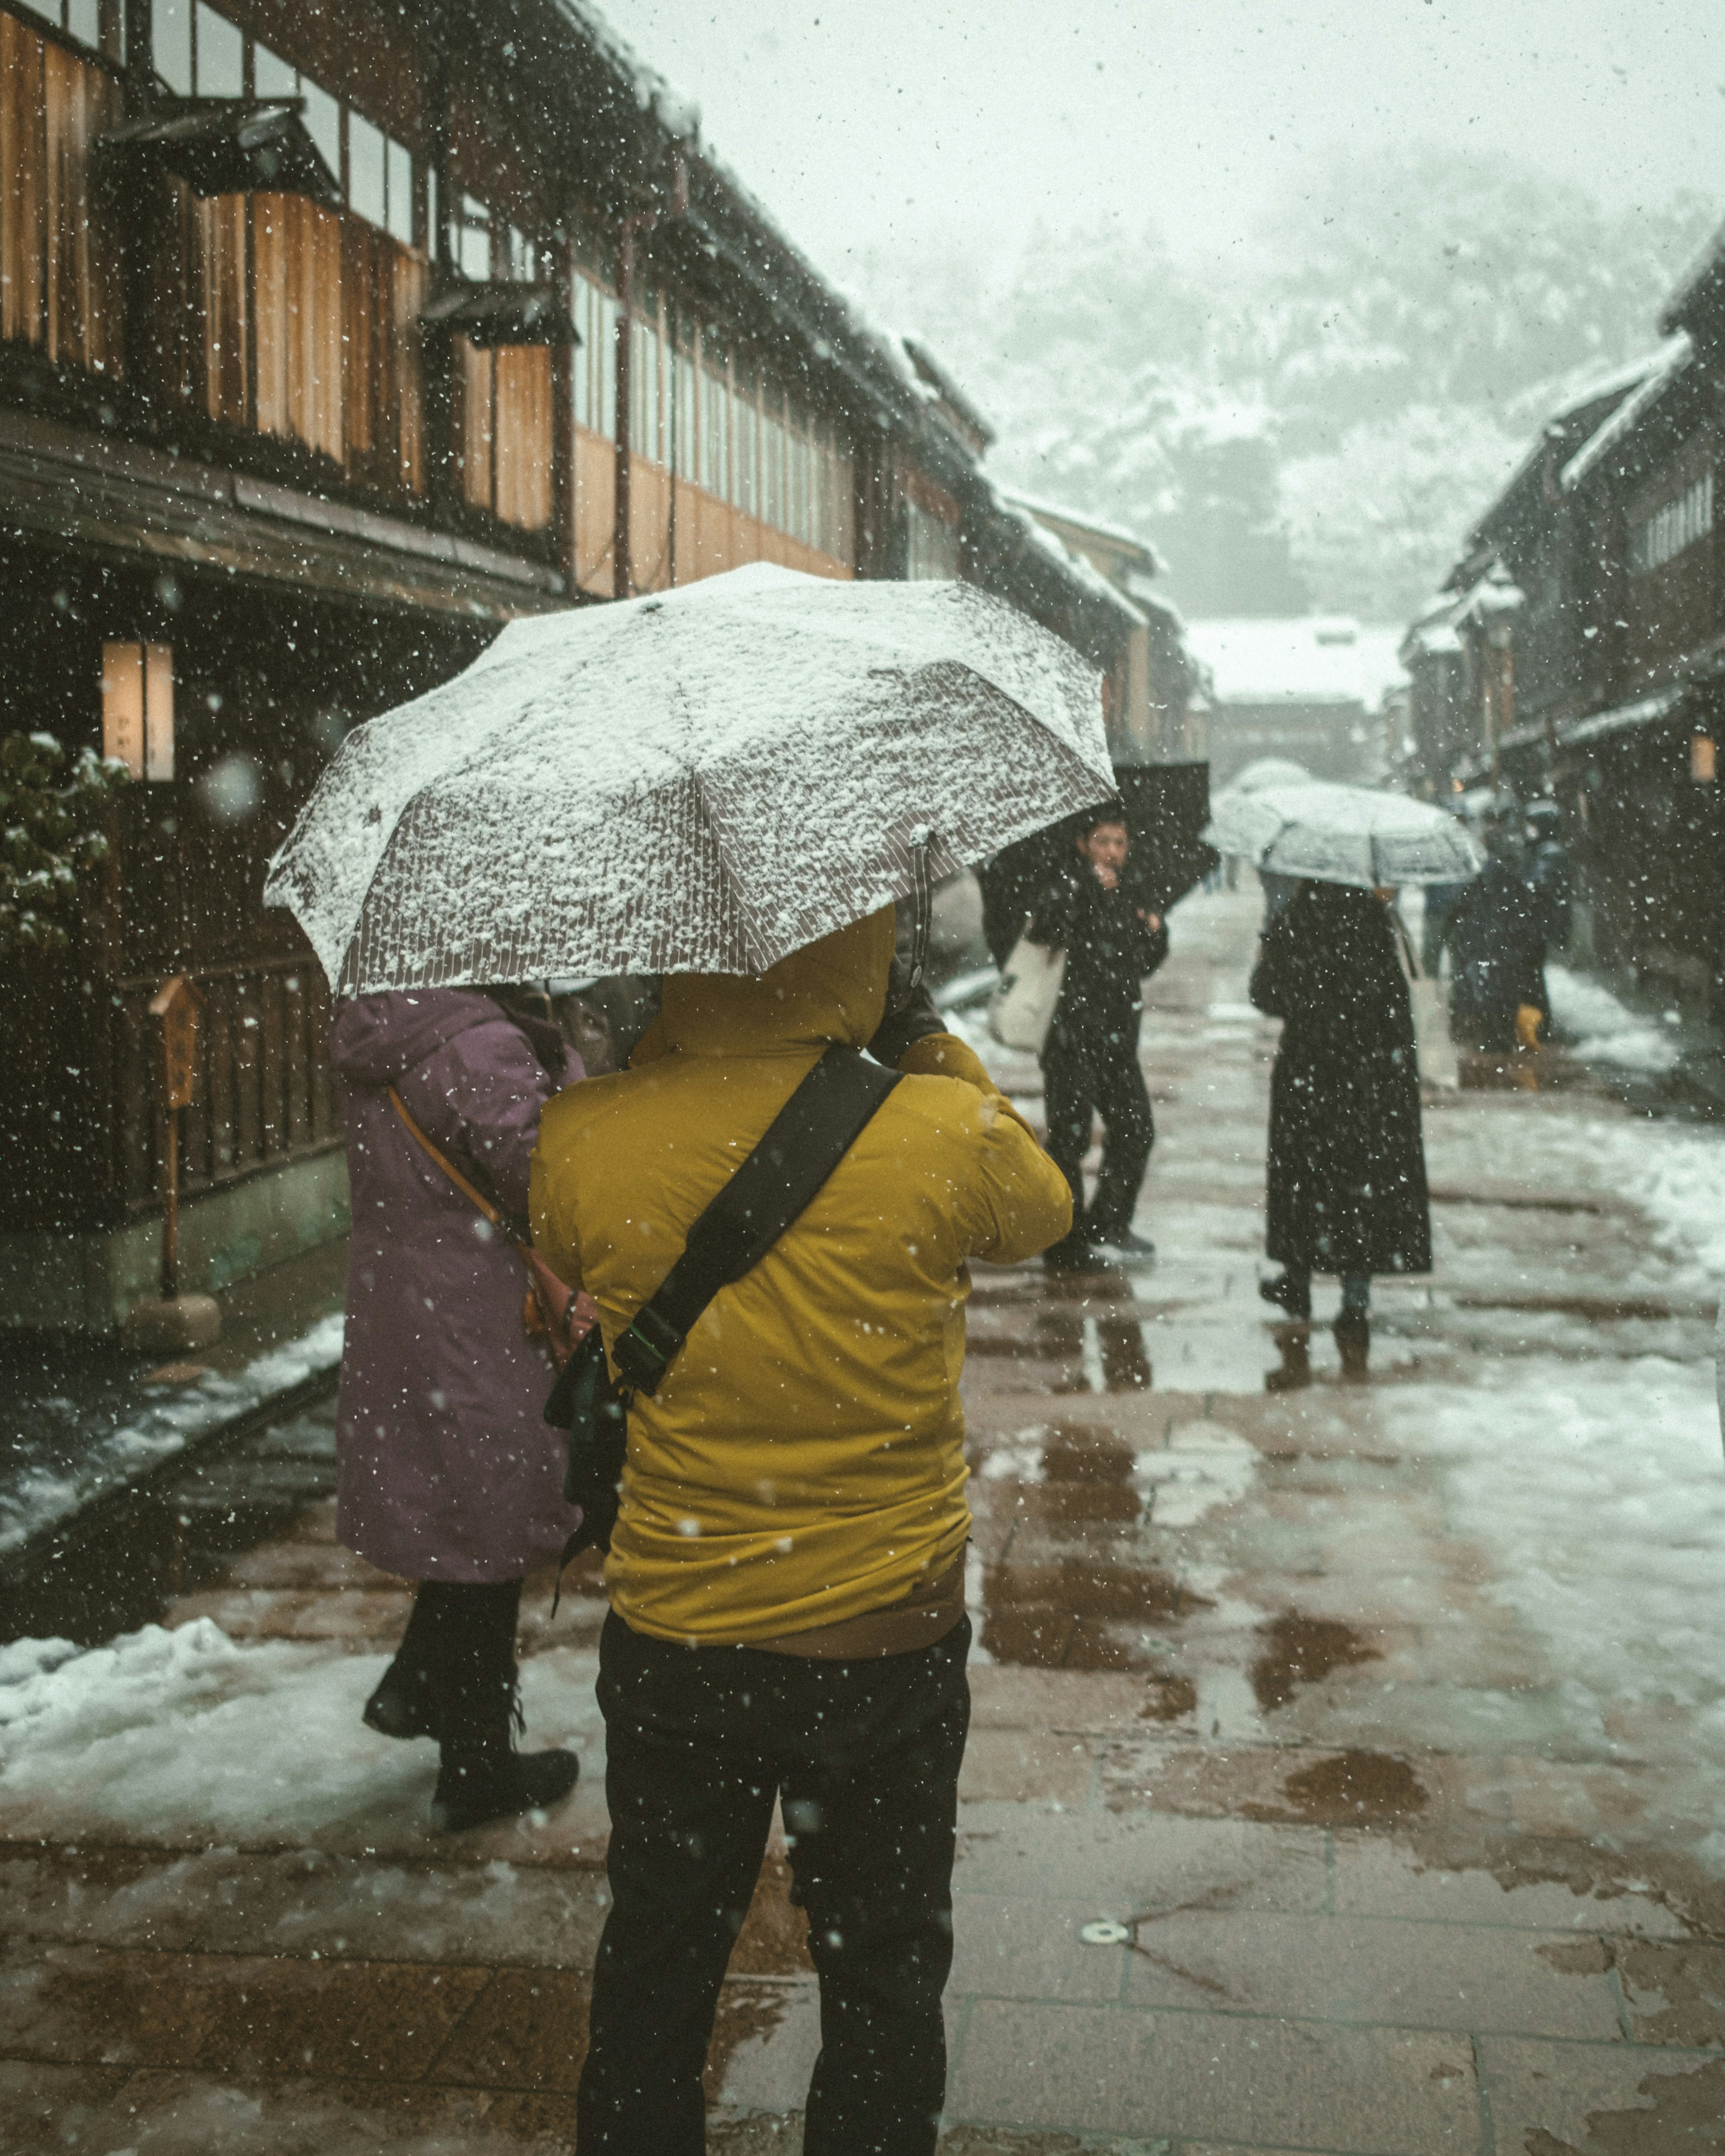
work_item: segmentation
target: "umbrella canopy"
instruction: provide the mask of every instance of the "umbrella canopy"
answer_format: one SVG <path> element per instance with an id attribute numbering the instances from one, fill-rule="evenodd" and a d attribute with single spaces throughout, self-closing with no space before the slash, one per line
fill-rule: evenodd
<path id="1" fill-rule="evenodd" d="M 1245 794 L 1232 788 L 1216 797 L 1208 836 L 1222 852 L 1247 857 L 1260 869 L 1286 876 L 1368 887 L 1468 880 L 1478 873 L 1484 858 L 1463 826 L 1448 814 L 1404 796 L 1347 785 L 1308 781 L 1297 785 L 1270 785 Z"/>
<path id="2" fill-rule="evenodd" d="M 1006 604 L 961 583 L 833 583 L 759 564 L 666 595 L 520 620 L 455 680 L 360 727 L 346 740 L 271 866 L 264 897 L 294 911 L 337 991 L 359 993 L 568 975 L 691 971 L 752 973 L 912 890 L 922 874 L 947 875 L 1112 790 L 1097 680 L 1068 644 Z"/>
<path id="3" fill-rule="evenodd" d="M 1116 767 L 1113 785 L 1124 810 L 1131 845 L 1122 881 L 1136 906 L 1164 913 L 1216 865 L 1217 854 L 1201 835 L 1209 820 L 1209 764 L 1200 761 L 1160 765 Z M 1032 838 L 1005 849 L 978 872 L 983 901 L 985 936 L 996 963 L 1004 967 L 1022 931 L 1025 917 L 1060 869 L 1070 863 L 1085 819 L 1068 817 Z"/>
<path id="4" fill-rule="evenodd" d="M 1231 779 L 1225 791 L 1255 792 L 1272 785 L 1313 783 L 1312 774 L 1306 767 L 1286 759 L 1267 756 L 1253 761 Z"/>

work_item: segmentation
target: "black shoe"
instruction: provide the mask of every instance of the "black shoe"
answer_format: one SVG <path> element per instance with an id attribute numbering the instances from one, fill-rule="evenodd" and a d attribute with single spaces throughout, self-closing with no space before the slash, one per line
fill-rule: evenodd
<path id="1" fill-rule="evenodd" d="M 1265 1387 L 1267 1393 L 1277 1394 L 1307 1387 L 1312 1383 L 1309 1357 L 1309 1335 L 1304 1331 L 1288 1327 L 1278 1342 L 1281 1363 L 1266 1374 Z"/>
<path id="2" fill-rule="evenodd" d="M 1285 1271 L 1274 1278 L 1259 1280 L 1257 1291 L 1262 1299 L 1283 1309 L 1289 1316 L 1301 1320 L 1309 1319 L 1311 1314 L 1310 1281 L 1296 1282 Z"/>
<path id="3" fill-rule="evenodd" d="M 1145 1260 L 1154 1259 L 1157 1246 L 1152 1241 L 1127 1229 L 1121 1231 L 1105 1233 L 1091 1229 L 1091 1241 L 1111 1255 Z"/>
<path id="4" fill-rule="evenodd" d="M 1344 1311 L 1335 1321 L 1332 1331 L 1341 1359 L 1343 1377 L 1352 1380 L 1363 1379 L 1368 1373 L 1370 1335 L 1369 1321 L 1365 1312 Z"/>
<path id="5" fill-rule="evenodd" d="M 362 1722 L 373 1730 L 392 1738 L 439 1738 L 441 1733 L 441 1702 L 431 1673 L 422 1665 L 405 1661 L 398 1655 L 389 1666 L 362 1710 Z"/>
<path id="6" fill-rule="evenodd" d="M 1065 1274 L 1086 1271 L 1094 1269 L 1095 1258 L 1088 1242 L 1070 1239 L 1052 1246 L 1043 1253 L 1043 1260 L 1045 1269 L 1053 1273 Z"/>
<path id="7" fill-rule="evenodd" d="M 440 1832 L 459 1832 L 532 1810 L 547 1810 L 567 1796 L 578 1783 L 580 1763 L 573 1753 L 554 1749 L 526 1755 L 489 1748 L 482 1753 L 462 1754 L 445 1751 L 433 1799 L 433 1821 Z"/>

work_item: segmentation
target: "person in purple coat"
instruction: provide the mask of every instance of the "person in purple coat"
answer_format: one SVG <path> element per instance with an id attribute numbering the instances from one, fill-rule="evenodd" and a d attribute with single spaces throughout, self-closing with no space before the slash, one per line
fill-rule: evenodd
<path id="1" fill-rule="evenodd" d="M 557 1025 L 510 990 L 438 989 L 358 997 L 341 1005 L 331 1039 L 345 1116 L 352 1221 L 338 1422 L 338 1538 L 377 1567 L 419 1583 L 401 1649 L 363 1711 L 368 1725 L 393 1738 L 435 1737 L 441 1750 L 433 1816 L 447 1830 L 554 1804 L 574 1785 L 578 1762 L 565 1751 L 517 1755 L 516 1635 L 522 1576 L 556 1556 L 582 1516 L 563 1502 L 562 1440 L 542 1419 L 555 1368 L 523 1324 L 526 1276 L 518 1254 L 419 1143 L 389 1096 L 392 1087 L 423 1137 L 498 1209 L 510 1234 L 528 1240 L 528 1176 L 543 1105 L 584 1073 Z"/>

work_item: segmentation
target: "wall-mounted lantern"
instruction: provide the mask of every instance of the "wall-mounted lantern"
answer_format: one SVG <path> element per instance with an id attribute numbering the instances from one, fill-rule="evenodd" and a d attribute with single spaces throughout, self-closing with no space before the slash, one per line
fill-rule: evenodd
<path id="1" fill-rule="evenodd" d="M 134 778 L 154 782 L 170 782 L 174 775 L 173 656 L 169 645 L 149 643 L 111 642 L 104 644 L 102 690 L 104 755 L 123 762 Z"/>
<path id="2" fill-rule="evenodd" d="M 1716 742 L 1712 736 L 1698 732 L 1692 735 L 1690 747 L 1690 775 L 1693 782 L 1711 784 L 1716 780 L 1717 760 Z"/>

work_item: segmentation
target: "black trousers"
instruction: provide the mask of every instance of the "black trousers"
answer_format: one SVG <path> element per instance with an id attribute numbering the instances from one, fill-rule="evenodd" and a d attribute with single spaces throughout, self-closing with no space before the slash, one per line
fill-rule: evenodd
<path id="1" fill-rule="evenodd" d="M 968 1725 L 968 1620 L 930 1648 L 870 1660 L 821 1661 L 742 1648 L 687 1648 L 634 1634 L 614 1612 L 603 1631 L 598 1697 L 607 1724 L 611 1908 L 596 1958 L 588 2051 L 577 2097 L 578 2156 L 698 2156 L 706 2146 L 702 2076 L 721 1983 L 757 1881 L 775 1798 L 782 1799 L 796 1895 L 808 1912 L 809 1949 L 819 1978 L 822 2046 L 807 2097 L 804 2156 L 932 2156 L 945 2089 L 946 2054 L 941 1997 L 952 1957 L 951 1896 L 958 1774 Z"/>
<path id="2" fill-rule="evenodd" d="M 1074 1240 L 1106 1240 L 1130 1229 L 1154 1141 L 1153 1115 L 1137 1051 L 1139 1024 L 1137 1020 L 1119 1033 L 1063 1034 L 1057 1027 L 1042 1053 L 1048 1152 L 1065 1174 L 1072 1190 L 1075 1217 Z M 1081 1167 L 1090 1144 L 1092 1117 L 1099 1113 L 1105 1128 L 1102 1161 L 1090 1208 L 1085 1207 Z"/>

